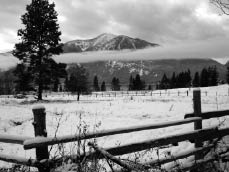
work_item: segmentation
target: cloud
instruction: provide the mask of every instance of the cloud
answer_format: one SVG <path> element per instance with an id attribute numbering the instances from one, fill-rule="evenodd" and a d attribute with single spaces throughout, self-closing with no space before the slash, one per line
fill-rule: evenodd
<path id="1" fill-rule="evenodd" d="M 132 60 L 130 61 L 137 60 L 149 60 L 172 59 L 177 59 L 202 58 L 200 59 L 207 58 L 218 59 L 218 57 L 225 57 L 220 59 L 225 61 L 226 58 L 229 55 L 227 50 L 228 46 L 224 41 L 218 38 L 217 39 L 213 39 L 209 39 L 208 43 L 207 41 L 190 42 L 186 44 L 178 43 L 180 44 L 160 46 L 155 48 L 149 48 L 140 50 L 136 50 L 108 51 L 89 52 L 79 53 L 68 53 L 53 57 L 56 61 L 66 63 L 76 63 L 89 62 L 109 60 Z M 229 42 L 229 38 L 227 38 L 226 41 Z"/>
<path id="2" fill-rule="evenodd" d="M 143 0 L 139 1 L 135 0 L 120 0 L 116 1 L 110 0 L 77 0 L 79 1 L 55 0 L 60 14 L 66 17 L 67 21 L 60 25 L 63 30 L 63 40 L 67 41 L 72 34 L 72 39 L 81 38 L 90 38 L 105 32 L 117 34 L 125 34 L 130 36 L 142 38 L 152 42 L 156 42 L 161 44 L 174 43 L 181 41 L 198 40 L 228 36 L 229 26 L 229 19 L 224 16 L 219 16 L 219 12 L 215 10 L 214 6 L 210 4 L 208 0 L 194 0 L 190 1 L 180 0 L 171 0 L 155 1 Z"/>
<path id="3" fill-rule="evenodd" d="M 63 42 L 81 38 L 91 38 L 105 32 L 116 34 L 121 34 L 144 39 L 148 41 L 158 43 L 164 46 L 167 45 L 195 44 L 203 41 L 207 42 L 201 46 L 206 46 L 210 39 L 213 43 L 214 39 L 224 41 L 226 43 L 229 32 L 229 17 L 220 15 L 218 10 L 207 0 L 194 0 L 190 1 L 182 0 L 156 0 L 152 1 L 148 0 L 92 0 L 52 0 L 56 5 L 56 9 L 59 15 L 58 20 L 59 18 L 60 29 L 62 33 L 61 37 Z M 0 48 L 1 52 L 6 47 L 10 47 L 12 49 L 14 43 L 15 43 L 19 40 L 16 38 L 17 30 L 22 27 L 20 19 L 20 16 L 25 13 L 25 7 L 31 0 L 1 0 L 0 5 L 0 21 L 5 24 L 0 26 L 1 41 L 6 43 L 4 48 Z M 16 35 L 14 36 L 6 32 L 5 30 L 9 30 Z M 215 49 L 218 46 L 214 43 Z"/>

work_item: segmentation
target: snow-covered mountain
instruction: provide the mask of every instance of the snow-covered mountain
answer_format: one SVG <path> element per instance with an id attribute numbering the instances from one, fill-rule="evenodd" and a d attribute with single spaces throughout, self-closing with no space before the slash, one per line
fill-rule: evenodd
<path id="1" fill-rule="evenodd" d="M 96 38 L 84 40 L 76 40 L 70 41 L 64 44 L 63 49 L 65 53 L 74 52 L 96 51 L 105 50 L 114 50 L 133 49 L 143 49 L 143 48 L 159 46 L 158 44 L 147 42 L 147 41 L 136 38 L 132 38 L 124 35 L 116 35 L 104 33 L 96 37 Z"/>

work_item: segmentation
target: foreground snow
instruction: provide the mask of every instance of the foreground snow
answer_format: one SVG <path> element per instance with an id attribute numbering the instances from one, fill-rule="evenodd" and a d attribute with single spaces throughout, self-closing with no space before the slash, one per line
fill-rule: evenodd
<path id="1" fill-rule="evenodd" d="M 193 112 L 192 95 L 192 89 L 175 89 L 164 91 L 142 92 L 142 96 L 138 95 L 134 92 L 130 95 L 120 93 L 115 96 L 113 92 L 106 93 L 106 97 L 100 93 L 94 93 L 91 95 L 81 96 L 81 102 L 76 101 L 76 96 L 65 94 L 48 94 L 44 102 L 40 104 L 45 106 L 47 114 L 47 126 L 48 136 L 53 137 L 55 135 L 60 136 L 78 133 L 78 128 L 79 124 L 86 126 L 87 131 L 96 131 L 106 129 L 112 129 L 130 126 L 158 123 L 183 119 L 185 114 Z M 33 103 L 32 98 L 19 100 L 15 99 L 10 96 L 2 96 L 0 99 L 0 134 L 4 134 L 21 135 L 33 137 L 34 135 L 32 123 L 33 119 L 32 108 L 39 103 Z M 187 124 L 178 126 L 146 131 L 137 132 L 126 134 L 103 137 L 97 139 L 98 145 L 102 147 L 108 147 L 160 137 L 193 130 L 193 124 Z M 201 88 L 202 96 L 202 111 L 224 110 L 229 108 L 229 89 L 228 85 L 224 85 L 215 87 Z M 0 143 L 0 152 L 5 154 L 22 156 L 28 158 L 35 158 L 35 150 L 30 150 L 26 151 L 19 145 L 5 144 Z M 161 157 L 167 156 L 168 152 L 173 154 L 190 149 L 194 146 L 188 142 L 181 142 L 179 146 L 160 150 L 159 152 Z M 216 125 L 224 121 L 223 127 L 229 127 L 229 117 L 225 117 L 218 119 L 211 119 L 203 122 L 203 127 L 208 127 Z M 65 154 L 74 152 L 75 146 L 72 142 L 65 146 Z M 153 151 L 153 154 L 145 155 L 145 157 L 157 158 L 156 151 Z M 1 167 L 7 167 L 12 165 L 4 162 L 0 162 Z M 52 157 L 56 152 L 55 147 L 52 151 Z M 189 94 L 187 95 L 187 90 Z"/>

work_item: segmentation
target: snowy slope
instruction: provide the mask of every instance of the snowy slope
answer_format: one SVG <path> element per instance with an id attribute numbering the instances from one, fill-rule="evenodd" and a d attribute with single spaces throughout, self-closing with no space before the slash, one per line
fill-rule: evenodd
<path id="1" fill-rule="evenodd" d="M 137 38 L 135 39 L 127 36 L 121 35 L 117 36 L 112 34 L 105 33 L 96 37 L 96 38 L 84 40 L 76 40 L 65 43 L 63 49 L 65 53 L 74 52 L 96 51 L 107 50 L 113 50 L 132 49 L 141 49 L 149 47 L 153 47 L 158 46 L 158 44 L 150 43 L 146 41 Z"/>
<path id="2" fill-rule="evenodd" d="M 114 34 L 102 34 L 97 37 L 93 39 L 83 40 L 78 40 L 70 41 L 66 43 L 65 42 L 64 48 L 63 48 L 65 52 L 68 51 L 73 51 L 74 47 L 76 52 L 79 52 L 77 51 L 81 52 L 91 50 L 95 48 L 100 47 L 107 42 L 117 36 L 113 35 Z M 70 49 L 73 48 L 72 50 Z"/>
<path id="3" fill-rule="evenodd" d="M 154 91 L 151 96 L 151 92 L 146 92 L 144 96 L 133 96 L 125 94 L 123 97 L 120 91 L 115 98 L 114 94 L 110 96 L 104 97 L 100 95 L 86 96 L 82 96 L 80 102 L 75 101 L 77 96 L 58 94 L 50 94 L 45 98 L 50 103 L 39 103 L 45 106 L 47 114 L 47 126 L 48 136 L 53 137 L 56 131 L 58 136 L 65 135 L 74 134 L 78 132 L 77 126 L 81 123 L 89 131 L 96 131 L 106 129 L 112 129 L 131 126 L 147 124 L 152 124 L 183 119 L 185 114 L 193 112 L 192 95 L 192 89 L 182 88 L 184 89 L 178 89 L 158 91 Z M 8 134 L 29 136 L 34 137 L 32 121 L 32 109 L 37 103 L 31 103 L 32 98 L 19 100 L 5 96 L 0 98 L 0 134 Z M 150 139 L 189 131 L 193 131 L 193 124 L 186 124 L 178 126 L 154 130 L 145 131 L 126 134 L 103 137 L 97 139 L 98 146 L 107 147 Z M 202 111 L 224 110 L 229 108 L 228 84 L 215 87 L 201 88 L 202 94 Z M 4 153 L 21 156 L 28 158 L 34 158 L 35 154 L 34 150 L 24 151 L 22 146 L 9 144 L 0 144 L 0 153 Z M 176 153 L 192 148 L 194 146 L 189 142 L 181 142 L 178 147 L 170 147 L 163 149 L 159 149 L 160 157 L 165 157 L 167 152 Z M 207 120 L 203 122 L 203 127 L 208 127 L 216 125 L 224 121 L 222 127 L 229 127 L 229 117 L 223 117 L 223 118 Z M 65 154 L 73 151 L 74 143 L 65 144 Z M 151 158 L 157 158 L 156 150 L 152 150 L 152 154 L 143 156 L 146 160 L 148 155 Z M 4 162 L 0 162 L 1 167 L 11 165 Z M 57 149 L 52 149 L 52 156 L 54 156 Z M 189 94 L 187 97 L 187 90 Z M 58 122 L 60 125 L 58 129 Z M 132 94 L 136 94 L 134 91 Z M 161 91 L 162 95 L 159 94 Z"/>

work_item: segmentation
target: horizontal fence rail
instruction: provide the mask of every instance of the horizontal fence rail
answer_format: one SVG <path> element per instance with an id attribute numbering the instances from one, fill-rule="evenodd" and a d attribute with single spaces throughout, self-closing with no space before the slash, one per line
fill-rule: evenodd
<path id="1" fill-rule="evenodd" d="M 203 120 L 199 117 L 193 117 L 187 119 L 169 122 L 167 122 L 156 124 L 146 125 L 129 127 L 127 128 L 121 128 L 112 130 L 108 130 L 97 132 L 88 133 L 86 134 L 74 135 L 59 137 L 52 138 L 38 137 L 33 139 L 27 140 L 24 141 L 24 149 L 30 149 L 38 147 L 52 145 L 62 143 L 73 142 L 79 140 L 95 138 L 112 135 L 119 134 L 127 133 L 140 131 L 154 129 L 162 128 L 166 127 L 179 125 L 186 124 Z"/>
<path id="2" fill-rule="evenodd" d="M 203 119 L 205 119 L 216 118 L 225 116 L 229 115 L 229 110 L 221 110 L 223 111 L 218 111 L 206 112 L 202 112 L 200 117 Z M 187 118 L 191 118 L 195 116 L 194 113 L 189 113 L 191 114 L 186 114 L 184 118 L 186 119 Z"/>
<path id="3" fill-rule="evenodd" d="M 198 137 L 201 141 L 205 141 L 211 139 L 222 137 L 229 134 L 229 128 L 223 129 L 218 130 L 217 127 L 213 127 L 204 129 L 201 130 L 197 130 L 185 133 L 173 135 L 171 135 L 155 139 L 147 140 L 139 142 L 127 144 L 119 146 L 109 148 L 105 148 L 106 151 L 115 156 L 118 156 L 131 153 L 145 150 L 156 147 L 159 147 L 171 144 L 188 140 L 194 139 Z M 96 152 L 92 152 L 85 156 L 88 158 L 94 158 L 94 157 L 98 158 L 102 158 L 100 154 Z M 74 154 L 72 157 L 74 160 L 76 157 Z M 80 157 L 83 158 L 84 154 Z"/>
<path id="4" fill-rule="evenodd" d="M 32 139 L 32 137 L 18 136 L 12 135 L 8 135 L 0 134 L 0 142 L 4 143 L 8 143 L 17 144 L 23 145 L 24 141 Z"/>

